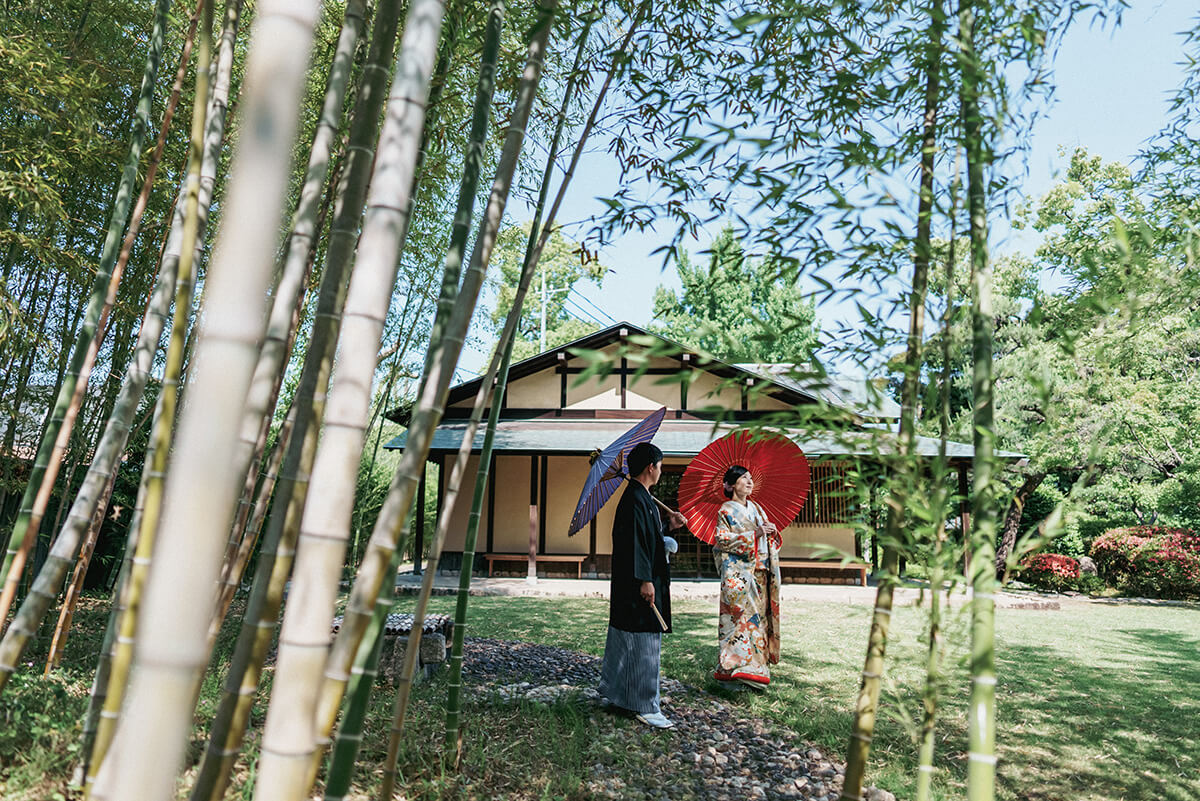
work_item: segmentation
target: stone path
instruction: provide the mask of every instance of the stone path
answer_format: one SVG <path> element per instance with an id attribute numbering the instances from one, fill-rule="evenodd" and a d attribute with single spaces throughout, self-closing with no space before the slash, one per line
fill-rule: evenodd
<path id="1" fill-rule="evenodd" d="M 471 595 L 478 596 L 577 597 L 608 598 L 610 582 L 606 579 L 542 578 L 532 585 L 523 578 L 475 577 L 472 581 Z M 793 601 L 812 601 L 871 606 L 875 603 L 876 586 L 801 584 L 783 584 L 780 589 L 782 603 Z M 1074 598 L 1063 596 L 1022 591 L 995 593 L 996 608 L 1056 610 L 1072 603 L 1088 603 L 1086 597 Z M 719 595 L 719 582 L 714 579 L 677 579 L 672 579 L 671 596 L 673 600 L 710 599 L 715 602 Z M 928 590 L 912 583 L 895 589 L 894 603 L 897 607 L 916 605 L 928 597 Z M 409 573 L 397 577 L 397 594 L 414 594 L 421 585 L 422 576 Z M 435 593 L 440 595 L 457 593 L 458 575 L 440 574 L 435 579 Z M 950 606 L 964 606 L 970 599 L 969 590 L 961 588 L 949 596 Z"/>
<path id="2" fill-rule="evenodd" d="M 730 703 L 669 678 L 662 682 L 663 710 L 677 725 L 671 730 L 651 734 L 663 740 L 660 752 L 647 756 L 645 770 L 635 777 L 622 770 L 616 754 L 599 747 L 600 759 L 592 765 L 585 792 L 589 797 L 619 799 L 668 799 L 693 798 L 723 801 L 802 799 L 809 801 L 836 801 L 845 767 L 802 740 L 794 733 L 749 717 Z M 630 725 L 641 735 L 641 725 L 606 710 L 595 688 L 599 680 L 600 658 L 550 646 L 469 637 L 465 643 L 463 672 L 466 680 L 492 691 L 500 702 L 531 702 L 552 703 L 564 698 L 587 706 L 603 737 L 614 734 L 617 742 L 628 744 Z M 870 801 L 895 801 L 889 793 L 873 789 L 865 797 Z"/>

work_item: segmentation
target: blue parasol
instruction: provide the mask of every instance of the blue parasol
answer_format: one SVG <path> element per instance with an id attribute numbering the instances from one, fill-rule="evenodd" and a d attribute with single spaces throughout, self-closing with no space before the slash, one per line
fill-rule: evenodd
<path id="1" fill-rule="evenodd" d="M 594 452 L 591 458 L 591 466 L 567 534 L 574 535 L 592 520 L 601 508 L 622 484 L 629 478 L 626 458 L 630 450 L 637 444 L 650 441 L 657 432 L 666 413 L 666 407 L 662 407 L 648 416 L 605 448 Z"/>

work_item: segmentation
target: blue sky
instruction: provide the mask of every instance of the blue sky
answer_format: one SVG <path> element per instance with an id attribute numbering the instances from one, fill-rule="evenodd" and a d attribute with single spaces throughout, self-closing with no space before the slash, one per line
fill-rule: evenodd
<path id="1" fill-rule="evenodd" d="M 1169 98 L 1182 79 L 1182 41 L 1178 33 L 1193 26 L 1198 8 L 1187 0 L 1133 0 L 1119 28 L 1082 19 L 1065 36 L 1055 62 L 1055 98 L 1035 125 L 1029 154 L 1024 164 L 1011 167 L 1025 197 L 1037 198 L 1061 177 L 1072 149 L 1082 146 L 1108 160 L 1129 162 L 1166 122 Z M 645 326 L 651 321 L 653 292 L 658 285 L 679 286 L 674 271 L 660 272 L 661 257 L 649 255 L 667 241 L 666 233 L 647 232 L 626 235 L 601 252 L 601 261 L 613 269 L 602 287 L 578 286 L 587 300 L 578 305 L 599 320 L 618 319 Z M 558 220 L 562 222 L 584 220 L 602 208 L 596 198 L 614 193 L 618 180 L 616 165 L 604 152 L 585 155 Z M 993 219 L 993 253 L 1031 249 L 1037 243 L 1029 235 L 1012 233 L 1003 219 Z M 826 330 L 838 329 L 852 310 L 844 306 L 818 307 L 818 319 Z M 482 370 L 483 355 L 470 351 L 464 353 L 461 368 L 467 372 Z M 510 211 L 515 219 L 525 219 L 529 214 L 516 207 Z M 704 250 L 708 241 L 697 241 L 691 251 Z"/>

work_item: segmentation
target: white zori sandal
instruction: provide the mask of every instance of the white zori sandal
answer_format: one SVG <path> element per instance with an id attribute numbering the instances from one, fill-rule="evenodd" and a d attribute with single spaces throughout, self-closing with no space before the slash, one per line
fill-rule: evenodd
<path id="1" fill-rule="evenodd" d="M 676 724 L 660 712 L 659 713 L 637 714 L 636 719 L 645 724 L 652 727 L 662 729 L 671 728 Z"/>

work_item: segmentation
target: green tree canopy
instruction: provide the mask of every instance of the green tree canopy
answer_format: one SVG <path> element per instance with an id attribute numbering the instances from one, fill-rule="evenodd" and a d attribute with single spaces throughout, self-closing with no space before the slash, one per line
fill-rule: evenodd
<path id="1" fill-rule="evenodd" d="M 655 292 L 653 331 L 726 361 L 770 363 L 807 363 L 818 343 L 819 332 L 813 302 L 805 298 L 799 286 L 788 278 L 771 259 L 758 259 L 747 256 L 733 229 L 727 226 L 713 242 L 707 267 L 694 264 L 686 252 L 681 252 L 676 267 L 682 286 L 681 294 L 661 285 Z"/>
<path id="2" fill-rule="evenodd" d="M 528 358 L 544 349 L 541 344 L 543 324 L 545 329 L 545 348 L 553 348 L 587 335 L 600 327 L 594 321 L 582 318 L 587 303 L 581 306 L 575 287 L 581 280 L 600 286 L 607 268 L 575 242 L 556 230 L 551 235 L 542 254 L 533 280 L 523 305 L 513 349 L 513 360 Z M 503 328 L 508 311 L 511 307 L 523 264 L 530 227 L 527 223 L 519 226 L 508 226 L 500 233 L 492 260 L 493 268 L 499 267 L 498 301 L 489 318 L 497 336 Z"/>
<path id="3" fill-rule="evenodd" d="M 1196 490 L 1200 485 L 1196 432 L 1200 416 L 1200 395 L 1195 390 L 1200 351 L 1200 311 L 1187 287 L 1195 279 L 1172 216 L 1133 180 L 1129 168 L 1076 150 L 1063 181 L 1022 212 L 1023 221 L 1044 237 L 1032 256 L 1012 255 L 995 260 L 995 354 L 997 447 L 1027 455 L 1027 465 L 1010 474 L 1022 505 L 1045 479 L 1051 493 L 1063 494 L 1091 467 L 1087 486 L 1079 491 L 1067 530 L 1087 520 L 1195 525 L 1200 521 Z M 950 333 L 954 437 L 967 441 L 971 434 L 970 333 L 961 315 Z M 940 331 L 925 348 L 926 388 L 922 413 L 924 433 L 937 435 L 936 383 L 943 364 Z M 958 265 L 953 296 L 961 300 L 969 290 L 966 265 Z M 944 300 L 946 287 L 938 275 L 932 285 L 934 295 Z M 1026 515 L 1023 529 L 1042 522 Z M 1037 280 L 1046 274 L 1059 277 L 1052 283 Z"/>

